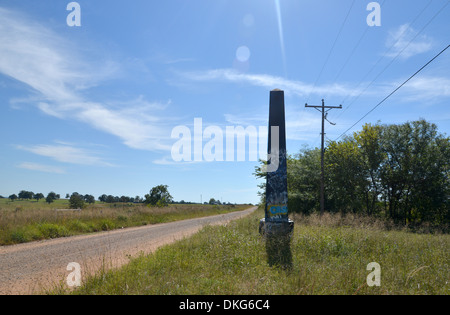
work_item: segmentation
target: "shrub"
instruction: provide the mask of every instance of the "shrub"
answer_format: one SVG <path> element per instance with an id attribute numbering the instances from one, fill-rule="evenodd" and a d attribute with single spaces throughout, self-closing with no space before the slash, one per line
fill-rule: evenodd
<path id="1" fill-rule="evenodd" d="M 77 193 L 73 193 L 69 200 L 70 208 L 71 209 L 81 209 L 85 208 L 85 202 L 82 196 Z"/>
<path id="2" fill-rule="evenodd" d="M 112 221 L 108 219 L 104 219 L 100 221 L 99 228 L 102 231 L 107 231 L 115 229 L 115 223 Z"/>
<path id="3" fill-rule="evenodd" d="M 10 238 L 11 242 L 15 244 L 20 243 L 24 243 L 28 241 L 25 236 L 25 235 L 24 231 L 20 230 L 15 230 L 17 231 L 13 231 L 10 235 Z"/>
<path id="4" fill-rule="evenodd" d="M 46 223 L 44 223 L 39 225 L 39 230 L 45 238 L 49 238 L 53 239 L 54 238 L 65 237 L 69 235 L 69 231 L 64 227 L 56 224 Z"/>

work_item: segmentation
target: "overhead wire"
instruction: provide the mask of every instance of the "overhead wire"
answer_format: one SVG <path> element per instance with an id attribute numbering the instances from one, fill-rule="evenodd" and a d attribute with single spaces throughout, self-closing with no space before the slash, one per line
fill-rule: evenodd
<path id="1" fill-rule="evenodd" d="M 341 25 L 338 33 L 334 41 L 325 61 L 314 84 L 311 90 L 308 95 L 307 102 L 305 103 L 309 103 L 310 96 L 314 91 L 317 84 L 320 79 L 325 68 L 328 63 L 329 60 L 338 40 L 347 21 L 351 11 L 356 1 L 357 0 L 353 0 L 353 1 Z"/>
<path id="2" fill-rule="evenodd" d="M 411 44 L 428 26 L 447 6 L 450 2 L 450 0 L 444 5 L 438 11 L 422 28 L 397 54 L 382 70 L 353 100 L 336 118 L 340 117 L 358 100 L 361 95 L 365 93 L 365 92 L 393 63 Z M 367 76 L 384 57 L 383 55 L 378 61 L 372 68 L 364 77 L 360 82 L 357 87 L 357 89 L 362 82 Z M 430 1 L 427 5 L 419 14 L 410 25 L 411 26 L 423 13 L 428 7 L 432 1 Z M 410 28 L 404 30 L 398 40 L 389 48 L 385 54 L 389 52 L 395 45 L 399 41 L 401 36 Z M 344 104 L 346 100 L 350 95 L 350 94 L 340 103 Z"/>
<path id="3" fill-rule="evenodd" d="M 414 19 L 411 23 L 409 23 L 407 28 L 404 29 L 402 33 L 398 36 L 397 40 L 393 42 L 391 46 L 386 50 L 378 60 L 372 67 L 364 76 L 358 83 L 356 89 L 357 90 L 362 83 L 367 77 L 389 53 L 396 44 L 401 40 L 403 36 L 412 26 L 420 17 L 432 3 L 433 1 L 434 0 L 430 0 L 427 4 Z M 351 95 L 351 93 L 349 93 L 341 102 L 343 105 L 346 101 Z"/>
<path id="4" fill-rule="evenodd" d="M 360 44 L 370 28 L 369 24 L 353 48 L 350 54 L 347 58 L 340 70 L 338 72 L 334 80 L 334 82 L 336 82 L 346 67 L 348 63 L 351 59 L 353 55 L 356 51 Z M 384 0 L 380 6 L 381 7 L 383 7 L 386 1 L 387 0 Z"/>
<path id="5" fill-rule="evenodd" d="M 337 138 L 334 140 L 336 141 L 340 139 L 343 136 L 350 130 L 366 117 L 395 93 L 413 78 L 430 64 L 442 54 L 450 47 L 450 45 L 448 45 L 435 56 L 430 60 L 423 66 L 412 75 L 405 81 L 395 89 L 381 101 L 377 104 L 362 117 L 349 128 L 344 132 Z"/>

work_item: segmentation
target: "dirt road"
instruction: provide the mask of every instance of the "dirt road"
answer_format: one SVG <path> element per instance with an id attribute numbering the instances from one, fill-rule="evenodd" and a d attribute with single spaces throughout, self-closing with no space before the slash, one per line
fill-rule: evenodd
<path id="1" fill-rule="evenodd" d="M 68 265 L 73 262 L 81 265 L 81 281 L 86 275 L 93 274 L 101 268 L 116 268 L 128 262 L 130 257 L 134 257 L 142 253 L 150 253 L 159 247 L 195 233 L 206 225 L 226 224 L 228 222 L 245 216 L 256 210 L 256 206 L 243 211 L 214 216 L 141 227 L 124 229 L 101 233 L 10 246 L 0 247 L 0 295 L 17 294 L 38 294 L 47 288 L 51 288 L 59 283 L 65 284 L 67 277 L 71 274 L 72 269 L 67 270 Z"/>

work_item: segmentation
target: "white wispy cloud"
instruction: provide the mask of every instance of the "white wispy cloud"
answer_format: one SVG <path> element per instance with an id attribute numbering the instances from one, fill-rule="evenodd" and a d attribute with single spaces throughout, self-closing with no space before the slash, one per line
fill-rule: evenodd
<path id="1" fill-rule="evenodd" d="M 386 55 L 386 56 L 391 57 L 396 57 L 397 55 L 402 59 L 407 59 L 411 57 L 419 54 L 424 53 L 432 49 L 433 45 L 433 40 L 425 35 L 418 35 L 418 32 L 414 29 L 408 24 L 403 24 L 397 28 L 390 31 L 388 37 L 386 41 L 386 46 L 390 48 Z"/>
<path id="2" fill-rule="evenodd" d="M 93 152 L 85 149 L 67 145 L 62 145 L 33 145 L 29 146 L 17 145 L 16 148 L 22 150 L 30 152 L 37 155 L 47 157 L 52 159 L 58 162 L 81 165 L 98 166 L 108 166 L 110 167 L 115 166 L 111 163 L 107 162 L 104 158 L 100 157 Z"/>
<path id="3" fill-rule="evenodd" d="M 317 137 L 318 129 L 321 123 L 321 116 L 315 113 L 300 109 L 295 109 L 295 110 L 286 108 L 286 112 L 285 116 L 286 120 L 286 134 L 287 140 L 295 140 L 302 141 L 314 139 Z M 264 115 L 260 114 L 247 114 L 243 115 L 229 114 L 225 114 L 225 119 L 228 123 L 245 127 L 250 126 L 257 126 L 255 127 L 263 126 L 267 127 L 268 123 L 268 114 Z M 265 135 L 266 139 L 267 135 Z"/>
<path id="4" fill-rule="evenodd" d="M 446 77 L 438 76 L 420 76 L 415 78 L 410 81 L 403 87 L 403 91 L 400 94 L 404 100 L 411 101 L 432 102 L 438 100 L 442 101 L 443 98 L 450 98 L 450 78 Z"/>
<path id="5" fill-rule="evenodd" d="M 312 84 L 294 80 L 290 80 L 277 76 L 265 74 L 254 74 L 244 73 L 231 69 L 213 69 L 213 70 L 179 73 L 180 76 L 186 79 L 194 81 L 203 81 L 207 82 L 212 80 L 240 83 L 246 83 L 252 85 L 271 89 L 276 88 L 282 89 L 286 93 L 302 97 L 308 96 L 311 92 L 317 95 L 341 96 L 354 95 L 359 92 L 352 87 L 342 84 L 328 84 L 313 86 Z"/>
<path id="6" fill-rule="evenodd" d="M 160 103 L 147 102 L 143 96 L 138 96 L 129 100 L 120 102 L 116 101 L 110 103 L 106 100 L 101 102 L 91 100 L 83 95 L 83 91 L 99 84 L 113 73 L 117 67 L 114 63 L 106 62 L 100 66 L 78 54 L 76 49 L 66 39 L 62 38 L 47 28 L 37 23 L 31 22 L 33 20 L 19 13 L 8 9 L 0 8 L 0 73 L 6 75 L 31 87 L 37 95 L 32 98 L 37 98 L 36 105 L 43 113 L 61 119 L 75 119 L 92 127 L 117 137 L 126 145 L 135 149 L 156 151 L 171 149 L 165 142 L 170 133 L 157 123 L 162 119 L 160 112 L 166 108 L 170 102 Z"/>
<path id="7" fill-rule="evenodd" d="M 47 173 L 64 174 L 66 173 L 64 169 L 63 168 L 49 165 L 44 165 L 36 163 L 28 162 L 24 162 L 16 166 L 19 168 L 35 171 L 43 172 Z"/>

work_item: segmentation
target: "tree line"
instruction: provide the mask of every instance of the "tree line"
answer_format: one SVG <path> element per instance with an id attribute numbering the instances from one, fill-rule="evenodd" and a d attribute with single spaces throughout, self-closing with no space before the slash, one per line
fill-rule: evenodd
<path id="1" fill-rule="evenodd" d="M 399 224 L 419 225 L 425 222 L 434 225 L 448 225 L 450 221 L 450 138 L 438 132 L 437 126 L 424 120 L 420 120 L 397 125 L 365 124 L 361 130 L 339 141 L 331 141 L 327 143 L 324 159 L 325 169 L 325 207 L 328 212 L 355 213 L 388 218 Z M 288 157 L 288 182 L 289 210 L 293 212 L 310 213 L 319 210 L 320 174 L 320 149 L 305 148 L 297 154 Z M 266 177 L 257 166 L 255 175 L 260 178 Z M 261 195 L 264 202 L 264 191 Z M 265 185 L 259 187 L 264 189 Z"/>
<path id="2" fill-rule="evenodd" d="M 133 203 L 138 204 L 140 203 L 151 206 L 164 207 L 169 205 L 167 204 L 198 204 L 195 202 L 191 202 L 182 200 L 180 201 L 174 201 L 168 189 L 168 185 L 159 185 L 154 187 L 143 197 L 137 196 L 133 197 L 125 196 L 116 196 L 104 194 L 98 197 L 97 201 L 112 204 L 121 203 Z M 80 209 L 85 208 L 86 204 L 94 204 L 96 200 L 94 196 L 90 194 L 85 194 L 85 195 L 75 192 L 74 193 L 65 195 L 65 199 L 69 200 L 69 205 L 71 209 Z M 38 201 L 45 198 L 41 192 L 36 194 L 30 191 L 22 190 L 18 195 L 14 194 L 8 197 L 11 201 L 20 200 L 34 200 Z M 61 199 L 60 195 L 53 192 L 50 192 L 45 199 L 48 204 L 52 203 L 56 200 Z M 216 205 L 220 205 L 223 203 L 218 199 L 211 198 L 208 202 L 204 202 L 204 204 Z M 231 202 L 224 202 L 223 205 L 231 205 Z M 0 200 L 5 197 L 0 196 Z"/>
<path id="3" fill-rule="evenodd" d="M 104 194 L 98 197 L 98 201 L 108 203 L 142 203 L 147 205 L 164 207 L 170 203 L 174 203 L 173 198 L 169 193 L 167 185 L 159 185 L 154 187 L 142 198 L 139 196 L 133 197 L 123 196 L 119 197 L 119 196 L 108 195 Z M 14 194 L 7 197 L 13 202 L 16 200 L 34 200 L 38 201 L 45 198 L 46 202 L 50 204 L 62 197 L 54 192 L 50 192 L 46 197 L 41 193 L 35 193 L 31 191 L 22 190 L 18 195 Z M 77 192 L 70 194 L 66 194 L 65 198 L 69 200 L 69 204 L 72 209 L 84 208 L 86 204 L 94 204 L 96 200 L 94 196 L 90 194 L 86 194 L 84 195 Z"/>
<path id="4" fill-rule="evenodd" d="M 17 194 L 19 195 L 13 194 L 8 197 L 11 201 L 20 200 L 31 200 L 36 199 L 34 200 L 38 201 L 45 198 L 45 199 L 47 203 L 51 203 L 58 199 L 60 199 L 60 195 L 53 192 L 48 193 L 46 198 L 42 193 L 34 193 L 31 191 L 22 190 Z"/>

